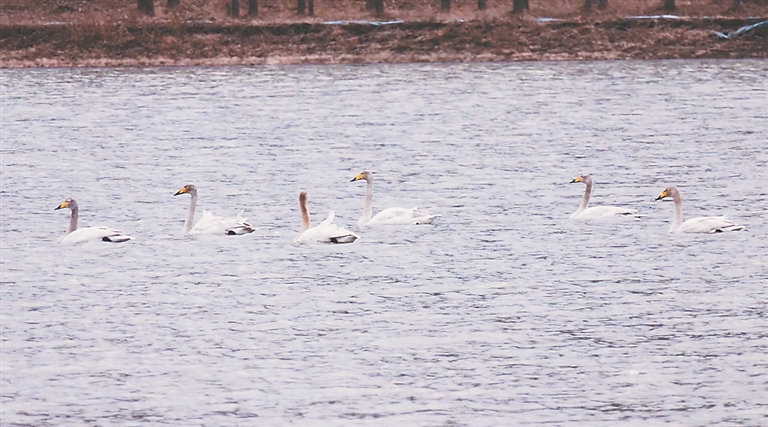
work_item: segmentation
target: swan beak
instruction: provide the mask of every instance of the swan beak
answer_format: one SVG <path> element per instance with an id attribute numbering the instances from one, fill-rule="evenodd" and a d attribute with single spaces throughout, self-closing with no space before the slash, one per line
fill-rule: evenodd
<path id="1" fill-rule="evenodd" d="M 57 207 L 53 210 L 57 210 L 61 209 L 66 208 L 68 207 L 68 203 L 66 201 L 62 203 Z"/>
<path id="2" fill-rule="evenodd" d="M 669 195 L 665 189 L 655 200 L 657 201 L 663 199 Z"/>
<path id="3" fill-rule="evenodd" d="M 582 176 L 581 176 L 574 178 L 571 182 L 571 183 L 575 183 L 582 182 L 583 179 Z"/>
<path id="4" fill-rule="evenodd" d="M 364 179 L 363 178 L 363 174 L 361 173 L 359 174 L 353 178 L 350 182 L 353 182 Z"/>
<path id="5" fill-rule="evenodd" d="M 175 196 L 186 193 L 186 189 L 185 188 L 181 188 L 179 191 L 174 194 L 174 196 Z"/>

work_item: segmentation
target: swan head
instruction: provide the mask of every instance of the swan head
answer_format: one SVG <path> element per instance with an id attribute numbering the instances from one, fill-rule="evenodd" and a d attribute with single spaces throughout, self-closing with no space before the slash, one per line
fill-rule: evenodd
<path id="1" fill-rule="evenodd" d="M 74 210 L 77 208 L 77 204 L 76 200 L 72 198 L 68 198 L 62 203 L 53 210 L 57 210 L 67 208 Z"/>
<path id="2" fill-rule="evenodd" d="M 575 183 L 582 182 L 587 185 L 592 183 L 592 180 L 590 175 L 589 174 L 585 174 L 577 177 L 572 180 L 571 183 Z"/>
<path id="3" fill-rule="evenodd" d="M 307 192 L 301 192 L 299 196 L 300 205 L 301 204 L 306 204 L 307 200 Z"/>
<path id="4" fill-rule="evenodd" d="M 363 180 L 370 181 L 372 178 L 372 173 L 368 171 L 363 171 L 352 179 L 350 182 L 354 182 L 356 181 Z"/>
<path id="5" fill-rule="evenodd" d="M 173 195 L 175 196 L 188 193 L 192 194 L 196 193 L 196 188 L 195 186 L 191 184 L 187 184 L 177 192 Z"/>
<path id="6" fill-rule="evenodd" d="M 677 195 L 679 198 L 679 193 L 675 187 L 668 187 L 655 199 L 656 201 L 661 200 L 667 197 L 673 197 L 673 198 Z"/>

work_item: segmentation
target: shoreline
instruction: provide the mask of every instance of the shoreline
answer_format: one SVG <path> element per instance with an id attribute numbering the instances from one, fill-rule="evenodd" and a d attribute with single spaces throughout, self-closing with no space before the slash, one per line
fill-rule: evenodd
<path id="1" fill-rule="evenodd" d="M 327 64 L 536 61 L 690 59 L 729 59 L 768 58 L 768 27 L 761 27 L 732 39 L 721 39 L 715 32 L 727 33 L 768 18 L 673 18 L 656 17 L 647 19 L 616 18 L 597 21 L 576 19 L 543 21 L 528 18 L 452 21 L 397 21 L 381 25 L 360 22 L 324 23 L 299 22 L 262 24 L 222 22 L 186 22 L 104 23 L 0 24 L 0 68 L 99 67 L 272 65 L 287 64 Z"/>

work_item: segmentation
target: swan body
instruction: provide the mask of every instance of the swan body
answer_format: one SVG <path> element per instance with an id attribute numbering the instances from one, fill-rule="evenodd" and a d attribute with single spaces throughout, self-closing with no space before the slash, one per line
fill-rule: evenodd
<path id="1" fill-rule="evenodd" d="M 219 234 L 232 235 L 239 235 L 253 232 L 255 229 L 245 222 L 248 219 L 242 217 L 242 211 L 238 214 L 236 218 L 230 218 L 215 216 L 212 212 L 205 210 L 201 218 L 192 228 L 188 233 L 192 235 L 215 235 Z"/>
<path id="2" fill-rule="evenodd" d="M 247 218 L 242 218 L 242 211 L 238 214 L 236 218 L 230 218 L 215 216 L 211 211 L 204 211 L 201 219 L 195 223 L 194 220 L 198 194 L 195 186 L 191 184 L 187 184 L 177 192 L 174 196 L 187 193 L 191 195 L 191 200 L 187 218 L 186 218 L 183 231 L 187 234 L 194 235 L 240 235 L 253 232 L 256 229 L 246 222 Z"/>
<path id="3" fill-rule="evenodd" d="M 352 243 L 360 237 L 352 232 L 333 224 L 335 216 L 332 210 L 326 219 L 316 226 L 312 227 L 307 205 L 307 192 L 301 192 L 299 198 L 300 207 L 302 219 L 302 225 L 299 234 L 293 239 L 294 244 L 316 243 Z"/>
<path id="4" fill-rule="evenodd" d="M 637 216 L 637 210 L 612 206 L 604 206 L 588 207 L 592 189 L 593 183 L 591 176 L 587 174 L 574 178 L 571 183 L 583 182 L 587 186 L 581 203 L 578 209 L 570 215 L 570 219 L 589 220 L 597 220 L 613 218 L 621 216 Z"/>
<path id="5" fill-rule="evenodd" d="M 669 233 L 713 233 L 729 231 L 739 231 L 745 228 L 724 216 L 718 217 L 697 217 L 683 222 L 682 201 L 678 190 L 674 187 L 667 187 L 655 200 L 660 200 L 669 197 L 673 198 L 675 205 L 675 209 L 673 215 L 672 223 L 669 229 Z"/>
<path id="6" fill-rule="evenodd" d="M 132 239 L 132 237 L 125 235 L 122 231 L 102 226 L 82 228 L 78 228 L 79 208 L 75 199 L 69 198 L 53 210 L 69 208 L 71 212 L 70 224 L 65 234 L 57 240 L 59 243 L 68 244 L 73 244 L 99 240 L 109 242 L 118 243 L 127 241 Z"/>
<path id="7" fill-rule="evenodd" d="M 637 214 L 636 210 L 610 206 L 598 206 L 594 207 L 588 208 L 580 212 L 575 212 L 571 214 L 570 219 L 589 220 L 596 220 L 614 218 L 621 216 L 628 216 Z"/>
<path id="8" fill-rule="evenodd" d="M 352 179 L 351 182 L 365 180 L 367 183 L 365 203 L 363 212 L 358 222 L 358 227 L 363 228 L 381 225 L 411 225 L 430 224 L 441 215 L 433 215 L 425 211 L 414 208 L 410 209 L 406 208 L 394 207 L 385 209 L 372 217 L 372 202 L 373 180 L 372 173 L 368 171 L 363 171 Z"/>

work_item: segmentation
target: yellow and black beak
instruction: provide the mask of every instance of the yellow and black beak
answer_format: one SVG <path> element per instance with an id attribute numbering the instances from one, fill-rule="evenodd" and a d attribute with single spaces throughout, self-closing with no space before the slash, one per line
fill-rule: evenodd
<path id="1" fill-rule="evenodd" d="M 664 190 L 655 200 L 657 201 L 663 199 L 668 196 L 668 194 L 667 190 Z"/>
<path id="2" fill-rule="evenodd" d="M 581 176 L 574 178 L 571 182 L 571 183 L 575 183 L 582 182 L 583 179 L 582 176 Z"/>
<path id="3" fill-rule="evenodd" d="M 182 188 L 177 192 L 173 195 L 176 196 L 181 194 L 185 194 L 186 192 L 186 187 L 185 187 L 183 188 Z"/>
<path id="4" fill-rule="evenodd" d="M 63 209 L 68 207 L 68 202 L 66 201 L 62 203 L 59 206 L 54 209 L 55 210 Z"/>
<path id="5" fill-rule="evenodd" d="M 353 178 L 350 182 L 353 182 L 364 179 L 363 178 L 363 174 L 361 173 L 359 174 Z"/>

